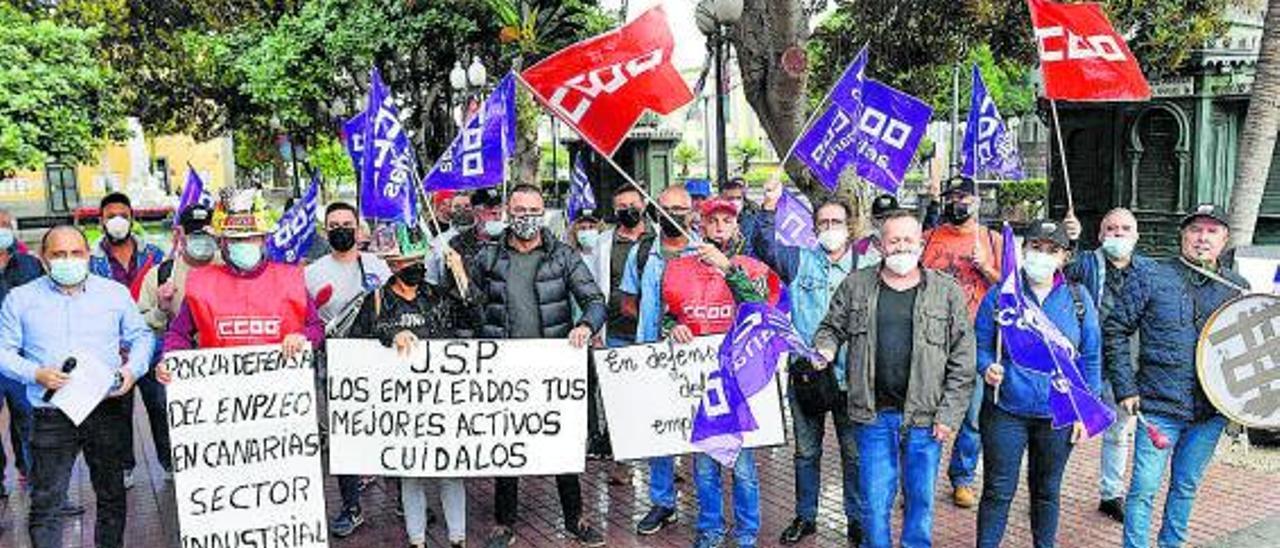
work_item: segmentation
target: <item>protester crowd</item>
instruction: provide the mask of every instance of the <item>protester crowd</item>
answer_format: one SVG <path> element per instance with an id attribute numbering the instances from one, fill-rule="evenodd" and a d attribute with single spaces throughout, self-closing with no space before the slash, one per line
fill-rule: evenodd
<path id="1" fill-rule="evenodd" d="M 672 185 L 653 200 L 634 187 L 616 189 L 607 210 L 577 211 L 562 241 L 546 228 L 547 210 L 539 188 L 526 185 L 437 196 L 431 227 L 365 224 L 352 204 L 333 202 L 324 209 L 322 225 L 329 252 L 303 266 L 272 262 L 263 254 L 269 227 L 258 202 L 230 193 L 215 207 L 195 204 L 178 213 L 169 256 L 137 236 L 129 197 L 112 193 L 101 200 L 102 240 L 90 243 L 79 229 L 60 225 L 45 232 L 34 255 L 22 250 L 11 214 L 0 212 L 0 370 L 16 470 L 30 493 L 29 535 L 35 548 L 61 547 L 63 518 L 84 511 L 67 503 L 73 462 L 83 453 L 96 495 L 95 543 L 101 548 L 121 547 L 136 458 L 131 419 L 136 391 L 143 402 L 160 464 L 171 474 L 164 385 L 172 380 L 160 361 L 167 351 L 278 343 L 287 356 L 310 349 L 318 352 L 317 387 L 322 394 L 325 338 L 371 338 L 405 353 L 427 338 L 568 339 L 575 347 L 611 348 L 670 340 L 677 344 L 729 330 L 739 302 L 788 303 L 795 330 L 823 359 L 792 358 L 785 364 L 794 456 L 795 512 L 775 543 L 792 546 L 815 534 L 828 414 L 835 436 L 848 544 L 881 548 L 892 544 L 891 515 L 902 497 L 901 545 L 929 546 L 943 445 L 953 443 L 947 474 L 956 507 L 977 507 L 977 546 L 1000 546 L 1025 455 L 1034 546 L 1056 546 L 1063 473 L 1073 450 L 1086 436 L 1084 424 L 1054 425 L 1049 402 L 1056 381 L 1017 360 L 1000 334 L 1004 236 L 978 221 L 980 198 L 972 179 L 955 178 L 921 211 L 904 210 L 891 195 L 873 199 L 869 232 L 855 233 L 859 214 L 848 202 L 832 198 L 811 207 L 815 247 L 788 245 L 774 235 L 782 184 L 771 180 L 757 205 L 741 179 L 724 182 L 718 193 Z M 1135 251 L 1140 231 L 1133 213 L 1117 208 L 1102 219 L 1097 243 L 1080 241 L 1076 219 L 1032 221 L 1023 233 L 1018 287 L 1075 349 L 1075 365 L 1091 393 L 1104 398 L 1120 416 L 1103 436 L 1098 511 L 1124 524 L 1124 547 L 1148 546 L 1155 499 L 1167 467 L 1171 475 L 1157 544 L 1183 546 L 1196 493 L 1227 420 L 1208 402 L 1195 377 L 1195 345 L 1209 314 L 1237 294 L 1243 279 L 1219 264 L 1229 233 L 1220 209 L 1206 204 L 1182 219 L 1179 256 L 1156 260 Z M 697 547 L 775 545 L 760 536 L 760 480 L 751 449 L 744 449 L 731 468 L 698 453 L 691 460 Z M 426 484 L 437 480 L 450 546 L 467 543 L 466 489 L 463 479 L 404 479 L 398 481 L 407 545 L 425 546 L 430 515 Z M 68 350 L 118 371 L 112 393 L 78 426 L 48 401 L 69 379 Z M 636 535 L 649 536 L 677 523 L 678 459 L 664 456 L 633 465 L 647 468 L 649 510 L 635 525 Z M 555 477 L 565 532 L 582 546 L 604 546 L 605 539 L 586 512 L 578 475 Z M 489 548 L 514 543 L 520 505 L 518 477 L 496 478 Z M 372 478 L 339 476 L 340 503 L 329 525 L 332 537 L 348 537 L 366 523 L 360 497 Z M 592 372 L 589 454 L 609 456 L 609 434 Z M 224 319 L 273 317 L 280 329 L 229 337 Z M 1169 436 L 1168 448 L 1133 432 L 1139 416 Z M 1124 478 L 1132 451 L 1133 477 Z"/>

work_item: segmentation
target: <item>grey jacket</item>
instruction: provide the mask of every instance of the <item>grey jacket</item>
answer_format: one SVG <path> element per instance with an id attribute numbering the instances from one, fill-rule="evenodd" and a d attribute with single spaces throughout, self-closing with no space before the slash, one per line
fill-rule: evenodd
<path id="1" fill-rule="evenodd" d="M 915 302 L 913 348 L 906 400 L 903 409 L 904 423 L 914 427 L 930 427 L 935 424 L 942 424 L 956 431 L 967 409 L 976 380 L 975 339 L 964 294 L 955 279 L 941 272 L 925 269 Z M 816 331 L 814 343 L 819 350 L 835 352 L 842 345 L 847 345 L 848 373 L 848 410 L 853 421 L 860 423 L 874 422 L 876 415 L 874 370 L 877 327 L 875 320 L 880 281 L 878 268 L 857 270 L 848 276 L 834 295 L 826 316 Z"/>

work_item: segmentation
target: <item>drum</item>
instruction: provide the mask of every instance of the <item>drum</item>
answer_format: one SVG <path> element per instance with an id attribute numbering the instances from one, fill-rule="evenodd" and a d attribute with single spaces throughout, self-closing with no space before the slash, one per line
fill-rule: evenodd
<path id="1" fill-rule="evenodd" d="M 1197 371 L 1200 383 L 1211 403 L 1228 418 L 1251 428 L 1280 429 L 1280 296 L 1264 294 L 1248 294 L 1229 301 L 1213 313 L 1202 332 L 1197 349 Z"/>

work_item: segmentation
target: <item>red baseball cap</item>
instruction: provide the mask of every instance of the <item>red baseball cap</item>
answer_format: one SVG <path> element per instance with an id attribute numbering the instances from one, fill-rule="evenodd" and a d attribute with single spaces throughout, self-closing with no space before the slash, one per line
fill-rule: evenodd
<path id="1" fill-rule="evenodd" d="M 739 214 L 738 207 L 734 202 L 719 198 L 713 198 L 703 201 L 700 205 L 700 212 L 702 216 L 709 216 L 717 212 L 727 212 L 735 216 Z"/>

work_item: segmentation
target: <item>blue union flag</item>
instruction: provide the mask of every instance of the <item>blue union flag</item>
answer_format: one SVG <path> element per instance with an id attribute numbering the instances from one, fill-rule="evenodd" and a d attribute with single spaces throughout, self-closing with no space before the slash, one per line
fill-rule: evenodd
<path id="1" fill-rule="evenodd" d="M 984 83 L 979 68 L 975 65 L 972 70 L 972 94 L 962 152 L 964 162 L 961 173 L 966 177 L 975 179 L 992 178 L 1003 180 L 1022 180 L 1024 176 L 1014 134 L 1009 131 Z"/>
<path id="2" fill-rule="evenodd" d="M 695 446 L 722 464 L 732 466 L 741 450 L 743 442 L 743 433 L 756 430 L 758 425 L 748 405 L 748 399 L 768 387 L 776 372 L 779 359 L 784 352 L 795 352 L 817 363 L 823 360 L 796 332 L 786 314 L 763 302 L 746 302 L 738 305 L 734 325 L 726 335 L 719 351 L 719 369 L 708 376 L 703 398 L 694 417 L 691 440 Z"/>
<path id="3" fill-rule="evenodd" d="M 399 113 L 389 90 L 382 80 L 376 67 L 371 70 L 371 86 L 368 105 L 361 122 L 359 143 L 350 143 L 349 147 L 359 146 L 359 169 L 361 188 L 360 208 L 362 215 L 368 218 L 412 224 L 415 217 L 415 190 L 412 185 L 415 178 L 416 163 L 410 142 L 399 119 Z"/>
<path id="4" fill-rule="evenodd" d="M 514 150 L 516 130 L 515 78 L 509 73 L 498 85 L 475 115 L 465 122 L 459 133 L 423 182 L 425 190 L 432 192 L 439 190 L 466 190 L 493 187 L 502 183 L 506 175 L 507 160 Z"/>
<path id="5" fill-rule="evenodd" d="M 926 131 L 933 112 L 923 101 L 875 80 L 865 79 L 866 52 L 865 47 L 833 88 L 829 106 L 797 141 L 795 153 L 824 185 L 833 190 L 839 186 L 839 176 L 852 164 L 858 176 L 893 194 L 897 191 Z"/>

